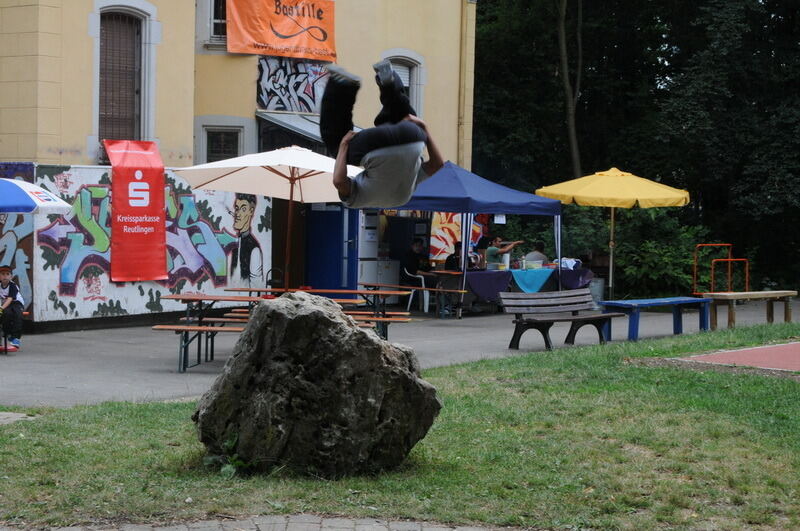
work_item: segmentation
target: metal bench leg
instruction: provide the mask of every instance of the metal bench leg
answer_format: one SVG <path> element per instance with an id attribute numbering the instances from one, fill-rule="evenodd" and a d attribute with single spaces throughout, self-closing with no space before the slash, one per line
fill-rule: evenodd
<path id="1" fill-rule="evenodd" d="M 508 347 L 510 349 L 519 349 L 519 342 L 522 335 L 527 329 L 524 324 L 520 323 L 516 323 L 514 331 L 511 340 Z"/>
<path id="2" fill-rule="evenodd" d="M 565 345 L 574 345 L 575 337 L 578 331 L 584 323 L 572 322 L 569 330 L 567 335 L 565 339 Z"/>
<path id="3" fill-rule="evenodd" d="M 700 330 L 707 331 L 709 330 L 709 324 L 710 302 L 705 302 L 700 304 L 699 315 L 699 326 Z"/>
<path id="4" fill-rule="evenodd" d="M 553 324 L 552 322 L 534 323 L 522 323 L 516 323 L 514 333 L 508 347 L 510 349 L 514 349 L 518 350 L 520 339 L 524 332 L 532 328 L 537 329 L 541 334 L 545 343 L 546 350 L 553 350 L 552 342 L 550 338 L 549 331 Z"/>
<path id="5" fill-rule="evenodd" d="M 675 335 L 682 334 L 682 309 L 680 305 L 674 305 L 672 309 L 673 317 L 673 332 Z"/>
<path id="6" fill-rule="evenodd" d="M 784 322 L 792 322 L 792 318 L 791 297 L 787 297 L 783 299 L 784 305 Z"/>
<path id="7" fill-rule="evenodd" d="M 553 324 L 552 322 L 548 323 L 543 323 L 539 326 L 536 327 L 542 335 L 544 340 L 546 349 L 549 350 L 553 350 L 553 345 L 549 333 L 549 331 Z"/>
<path id="8" fill-rule="evenodd" d="M 638 308 L 632 310 L 629 314 L 629 318 L 628 341 L 637 341 L 638 339 L 639 328 L 640 318 L 640 312 Z"/>

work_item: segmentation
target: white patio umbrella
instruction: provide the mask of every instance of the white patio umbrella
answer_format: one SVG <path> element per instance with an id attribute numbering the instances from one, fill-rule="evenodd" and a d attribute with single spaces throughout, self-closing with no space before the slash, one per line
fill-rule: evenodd
<path id="1" fill-rule="evenodd" d="M 334 159 L 297 146 L 292 146 L 267 152 L 251 154 L 175 170 L 175 173 L 187 181 L 194 190 L 215 190 L 260 195 L 289 200 L 289 205 L 285 265 L 285 286 L 289 287 L 289 269 L 290 261 L 293 205 L 295 201 L 303 203 L 336 202 L 340 201 L 337 191 L 331 182 L 335 161 Z M 347 172 L 348 176 L 353 176 L 362 171 L 357 167 L 348 165 Z"/>
<path id="2" fill-rule="evenodd" d="M 0 212 L 5 213 L 48 214 L 68 214 L 73 207 L 51 192 L 43 188 L 21 180 L 14 179 L 0 178 Z"/>

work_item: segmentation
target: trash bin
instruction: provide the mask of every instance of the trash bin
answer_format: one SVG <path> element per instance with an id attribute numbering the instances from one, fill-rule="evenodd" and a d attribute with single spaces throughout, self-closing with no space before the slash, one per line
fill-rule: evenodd
<path id="1" fill-rule="evenodd" d="M 596 303 L 604 299 L 605 279 L 596 277 L 591 280 L 589 287 L 592 298 L 595 304 L 595 310 L 602 308 Z"/>

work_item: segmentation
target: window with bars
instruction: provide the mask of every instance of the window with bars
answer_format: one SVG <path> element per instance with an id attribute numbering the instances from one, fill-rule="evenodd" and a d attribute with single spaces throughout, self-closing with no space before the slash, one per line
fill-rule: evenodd
<path id="1" fill-rule="evenodd" d="M 108 12 L 101 14 L 100 21 L 99 123 L 98 135 L 102 145 L 102 140 L 141 140 L 142 53 L 142 19 L 126 13 Z M 107 157 L 101 147 L 101 161 L 107 161 Z"/>
<path id="2" fill-rule="evenodd" d="M 226 39 L 227 29 L 226 0 L 212 0 L 213 4 L 212 8 L 211 27 L 212 25 L 211 35 L 212 39 L 218 40 L 222 40 Z"/>
<path id="3" fill-rule="evenodd" d="M 239 156 L 241 153 L 241 131 L 237 129 L 206 129 L 206 162 L 213 162 Z"/>

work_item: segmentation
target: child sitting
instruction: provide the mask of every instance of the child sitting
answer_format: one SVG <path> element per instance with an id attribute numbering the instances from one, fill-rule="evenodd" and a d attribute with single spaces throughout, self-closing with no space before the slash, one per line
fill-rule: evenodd
<path id="1" fill-rule="evenodd" d="M 0 321 L 2 321 L 3 334 L 7 337 L 10 346 L 9 351 L 20 349 L 20 340 L 22 332 L 22 316 L 24 305 L 24 301 L 17 285 L 11 281 L 12 275 L 12 271 L 9 266 L 5 265 L 0 266 Z M 1 343 L 0 348 L 5 347 Z"/>

